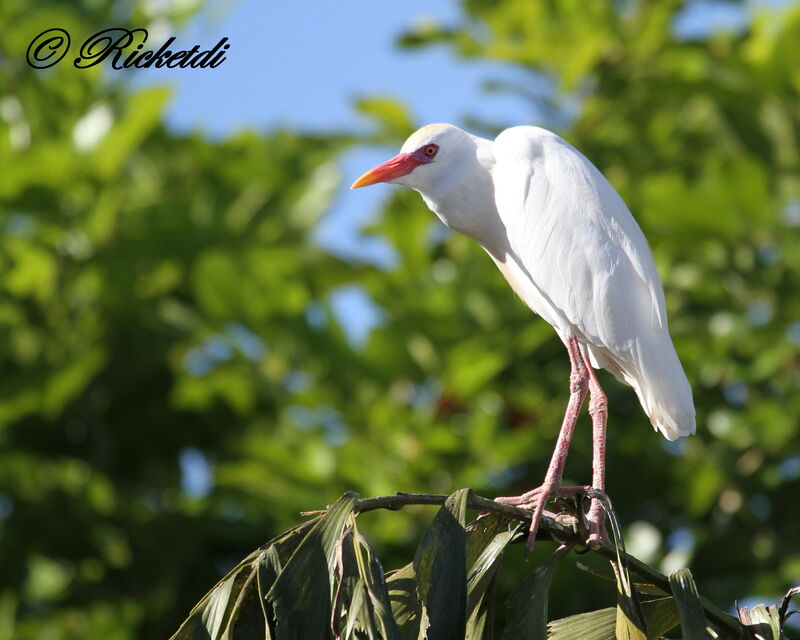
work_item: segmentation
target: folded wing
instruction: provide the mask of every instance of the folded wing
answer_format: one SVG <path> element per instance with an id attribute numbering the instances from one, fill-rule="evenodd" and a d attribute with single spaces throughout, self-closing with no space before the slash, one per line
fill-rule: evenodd
<path id="1" fill-rule="evenodd" d="M 555 134 L 535 127 L 517 127 L 504 131 L 494 142 L 495 164 L 492 171 L 497 209 L 508 235 L 508 253 L 501 267 L 524 302 L 556 328 L 562 338 L 575 334 L 594 366 L 606 368 L 622 381 L 633 387 L 652 423 L 669 440 L 695 432 L 695 417 L 691 390 L 669 336 L 662 288 L 647 241 L 622 199 L 604 177 L 583 155 Z"/>

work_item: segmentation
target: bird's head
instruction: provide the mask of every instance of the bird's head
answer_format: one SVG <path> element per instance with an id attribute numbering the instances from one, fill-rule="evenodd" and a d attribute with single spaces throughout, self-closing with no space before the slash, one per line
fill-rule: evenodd
<path id="1" fill-rule="evenodd" d="M 397 155 L 364 174 L 352 184 L 351 189 L 354 189 L 382 182 L 387 182 L 407 186 L 422 192 L 426 192 L 446 176 L 457 161 L 464 146 L 470 142 L 470 135 L 458 128 L 448 124 L 430 124 L 421 128 L 408 138 Z"/>

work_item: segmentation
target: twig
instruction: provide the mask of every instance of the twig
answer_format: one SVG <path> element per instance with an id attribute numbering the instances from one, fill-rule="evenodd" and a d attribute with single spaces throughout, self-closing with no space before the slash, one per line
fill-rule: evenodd
<path id="1" fill-rule="evenodd" d="M 411 505 L 443 505 L 449 496 L 442 494 L 396 493 L 397 494 L 356 500 L 352 511 L 357 513 L 381 509 L 398 510 Z M 524 523 L 530 521 L 530 512 L 513 506 L 504 504 L 482 497 L 470 492 L 467 503 L 469 507 L 480 511 L 509 516 Z M 539 534 L 553 536 L 559 543 L 574 545 L 582 545 L 586 542 L 577 530 L 560 523 L 548 515 L 544 515 L 539 527 Z M 671 590 L 668 577 L 628 553 L 620 552 L 627 563 L 630 571 L 653 584 L 666 593 L 671 595 Z M 741 627 L 734 617 L 729 615 L 701 596 L 703 607 L 709 619 L 719 627 L 730 633 L 733 638 L 741 638 Z M 590 549 L 608 560 L 617 560 L 617 550 L 606 541 Z"/>

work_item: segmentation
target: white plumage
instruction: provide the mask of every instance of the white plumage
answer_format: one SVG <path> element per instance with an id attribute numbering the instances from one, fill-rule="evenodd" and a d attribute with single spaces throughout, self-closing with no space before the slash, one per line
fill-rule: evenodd
<path id="1" fill-rule="evenodd" d="M 361 177 L 353 188 L 384 181 L 406 185 L 420 192 L 429 208 L 447 225 L 473 238 L 487 251 L 521 299 L 556 330 L 569 349 L 571 339 L 592 367 L 607 369 L 621 381 L 633 387 L 652 424 L 670 441 L 695 432 L 695 416 L 691 390 L 670 338 L 662 287 L 647 240 L 620 196 L 600 172 L 580 152 L 554 133 L 535 127 L 515 127 L 504 131 L 493 141 L 482 139 L 451 125 L 427 125 L 408 138 L 399 155 Z M 543 490 L 546 498 L 560 481 L 563 464 L 555 456 Z M 571 354 L 574 375 L 581 376 L 582 363 Z M 605 418 L 599 427 L 604 442 Z M 568 428 L 566 446 L 572 434 Z"/>
<path id="2" fill-rule="evenodd" d="M 691 390 L 669 336 L 663 291 L 647 241 L 624 202 L 605 178 L 580 152 L 551 132 L 533 127 L 517 127 L 504 131 L 493 143 L 495 162 L 490 171 L 494 183 L 497 211 L 507 230 L 514 272 L 521 278 L 523 292 L 517 292 L 533 311 L 549 321 L 562 336 L 573 332 L 596 368 L 603 367 L 634 388 L 650 421 L 669 441 L 696 431 Z"/>

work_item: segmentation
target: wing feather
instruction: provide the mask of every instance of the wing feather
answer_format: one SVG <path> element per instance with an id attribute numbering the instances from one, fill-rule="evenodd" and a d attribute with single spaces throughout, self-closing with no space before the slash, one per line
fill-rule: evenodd
<path id="1" fill-rule="evenodd" d="M 508 247 L 503 270 L 513 273 L 515 290 L 529 306 L 557 329 L 562 337 L 575 335 L 583 344 L 594 365 L 606 367 L 620 379 L 634 387 L 653 424 L 671 439 L 694 431 L 694 410 L 689 386 L 669 336 L 663 292 L 648 243 L 625 203 L 599 171 L 579 152 L 555 134 L 535 127 L 516 127 L 502 132 L 495 141 L 492 173 L 497 211 L 507 230 Z"/>

